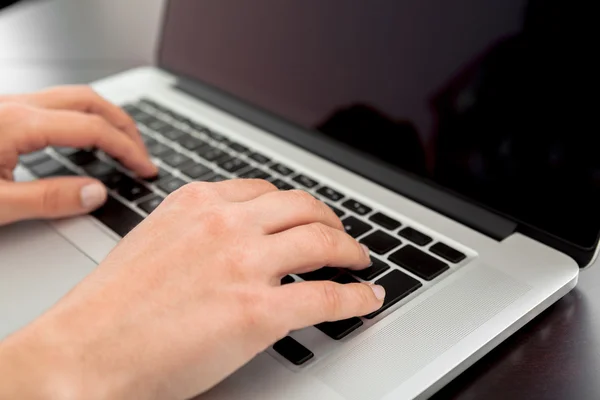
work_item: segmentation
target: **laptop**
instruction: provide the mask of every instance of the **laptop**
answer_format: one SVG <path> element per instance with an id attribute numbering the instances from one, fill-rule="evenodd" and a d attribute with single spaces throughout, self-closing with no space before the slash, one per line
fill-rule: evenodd
<path id="1" fill-rule="evenodd" d="M 371 248 L 373 266 L 353 275 L 329 268 L 283 278 L 282 285 L 304 280 L 366 281 L 382 284 L 387 290 L 386 304 L 378 313 L 292 332 L 200 398 L 207 399 L 260 399 L 363 400 L 427 398 L 576 286 L 579 270 L 592 264 L 598 250 L 600 186 L 597 138 L 590 134 L 594 112 L 577 92 L 590 78 L 570 44 L 582 40 L 576 18 L 567 18 L 569 5 L 546 1 L 505 0 L 496 2 L 431 0 L 411 1 L 171 0 L 165 6 L 157 65 L 131 70 L 92 84 L 99 93 L 122 107 L 136 120 L 144 139 L 161 172 L 157 180 L 141 181 L 101 152 L 52 147 L 23 157 L 16 176 L 24 180 L 64 174 L 90 175 L 101 179 L 111 191 L 107 204 L 92 215 L 57 221 L 20 223 L 0 229 L 0 339 L 40 315 L 101 262 L 114 245 L 174 191 L 189 182 L 247 178 L 267 179 L 282 190 L 303 189 L 328 204 L 341 218 L 348 233 Z"/>

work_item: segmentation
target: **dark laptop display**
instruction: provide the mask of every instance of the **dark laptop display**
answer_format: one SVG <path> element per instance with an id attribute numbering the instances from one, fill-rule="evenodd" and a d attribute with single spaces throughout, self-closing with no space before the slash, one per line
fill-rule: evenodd
<path id="1" fill-rule="evenodd" d="M 418 176 L 531 227 L 536 228 L 583 249 L 592 249 L 597 241 L 600 225 L 600 141 L 594 97 L 597 93 L 596 74 L 592 63 L 594 48 L 592 27 L 583 23 L 582 15 L 593 13 L 584 2 L 520 0 L 388 0 L 366 1 L 336 0 L 170 0 L 159 60 L 165 68 L 208 84 L 304 128 L 319 133 L 393 167 Z"/>

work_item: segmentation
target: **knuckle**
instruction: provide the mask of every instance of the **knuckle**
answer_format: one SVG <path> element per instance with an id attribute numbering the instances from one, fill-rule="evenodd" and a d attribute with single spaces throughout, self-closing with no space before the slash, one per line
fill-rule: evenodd
<path id="1" fill-rule="evenodd" d="M 294 189 L 296 190 L 291 190 L 287 192 L 289 196 L 294 200 L 291 201 L 295 201 L 299 203 L 307 203 L 312 204 L 316 203 L 316 199 L 310 194 L 303 190 Z"/>
<path id="2" fill-rule="evenodd" d="M 48 185 L 42 190 L 42 195 L 38 197 L 39 204 L 38 205 L 41 214 L 50 216 L 57 212 L 61 204 L 60 199 L 59 192 L 59 188 L 54 185 Z"/>
<path id="3" fill-rule="evenodd" d="M 322 202 L 317 199 L 309 193 L 303 190 L 294 190 L 290 192 L 291 194 L 302 208 L 308 211 L 312 215 L 319 219 L 324 216 L 325 212 L 324 206 Z"/>
<path id="4" fill-rule="evenodd" d="M 98 134 L 103 132 L 104 131 L 109 128 L 109 125 L 105 119 L 97 115 L 89 115 L 85 117 L 89 118 L 88 119 L 88 125 L 91 130 L 92 131 Z"/>
<path id="5" fill-rule="evenodd" d="M 263 179 L 250 179 L 257 188 L 264 188 L 264 190 L 274 191 L 278 190 L 276 186 L 269 182 Z"/>
<path id="6" fill-rule="evenodd" d="M 0 103 L 0 120 L 4 123 L 2 124 L 8 123 L 11 121 L 18 121 L 23 119 L 27 117 L 31 110 L 31 108 L 18 103 L 8 102 L 6 103 Z"/>
<path id="7" fill-rule="evenodd" d="M 336 284 L 332 282 L 323 282 L 321 286 L 321 302 L 323 309 L 324 317 L 327 318 L 330 316 L 338 315 L 341 305 L 341 297 Z"/>
<path id="8" fill-rule="evenodd" d="M 256 328 L 264 325 L 264 322 L 267 318 L 267 313 L 266 309 L 268 309 L 266 302 L 263 298 L 263 296 L 260 291 L 256 290 L 246 289 L 246 290 L 237 290 L 237 302 L 242 309 L 242 318 L 244 327 L 250 329 L 247 331 L 255 331 Z"/>
<path id="9" fill-rule="evenodd" d="M 84 85 L 76 85 L 71 88 L 77 95 L 82 97 L 89 98 L 98 98 L 99 96 L 90 86 Z"/>
<path id="10" fill-rule="evenodd" d="M 313 224 L 309 225 L 310 235 L 312 240 L 310 241 L 313 243 L 326 255 L 330 253 L 333 248 L 337 245 L 337 241 L 329 228 L 322 224 L 318 223 Z"/>
<path id="11" fill-rule="evenodd" d="M 259 342 L 263 342 L 265 346 L 287 335 L 288 329 L 282 318 L 274 317 L 272 311 L 272 301 L 265 291 L 257 290 L 245 291 L 238 299 L 239 304 L 241 304 L 242 322 L 242 329 L 249 334 L 254 335 Z"/>
<path id="12" fill-rule="evenodd" d="M 180 188 L 174 192 L 168 197 L 173 200 L 184 201 L 189 200 L 193 201 L 204 200 L 214 195 L 213 191 L 208 183 L 202 182 L 193 182 L 185 185 Z"/>

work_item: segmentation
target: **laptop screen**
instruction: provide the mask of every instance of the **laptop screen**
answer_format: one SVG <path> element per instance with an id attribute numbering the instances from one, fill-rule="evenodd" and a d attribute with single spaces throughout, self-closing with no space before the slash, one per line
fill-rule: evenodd
<path id="1" fill-rule="evenodd" d="M 600 153 L 597 111 L 588 97 L 597 95 L 597 85 L 592 87 L 593 44 L 590 26 L 583 25 L 580 15 L 593 14 L 586 2 L 549 0 L 250 0 L 171 0 L 168 7 L 160 57 L 162 67 L 209 84 L 264 110 L 353 148 L 394 168 L 417 175 L 475 202 L 585 248 L 595 245 L 600 227 Z"/>

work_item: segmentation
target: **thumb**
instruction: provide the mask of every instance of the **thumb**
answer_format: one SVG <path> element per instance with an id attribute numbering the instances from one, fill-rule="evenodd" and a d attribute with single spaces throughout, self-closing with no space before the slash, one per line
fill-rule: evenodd
<path id="1" fill-rule="evenodd" d="M 91 178 L 77 177 L 61 177 L 21 183 L 9 182 L 0 184 L 0 225 L 26 219 L 67 217 L 87 213 L 99 207 L 106 201 L 107 193 L 105 186 L 100 182 Z"/>

